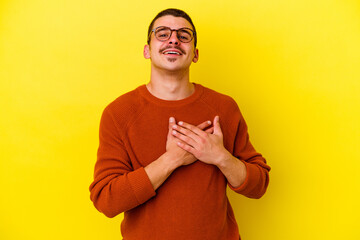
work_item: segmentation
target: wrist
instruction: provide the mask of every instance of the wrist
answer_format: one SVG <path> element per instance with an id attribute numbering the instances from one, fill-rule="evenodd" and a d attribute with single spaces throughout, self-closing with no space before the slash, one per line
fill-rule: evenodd
<path id="1" fill-rule="evenodd" d="M 164 161 L 171 171 L 175 171 L 174 170 L 182 165 L 181 161 L 172 154 L 171 153 L 170 151 L 166 151 L 162 156 L 163 161 Z"/>
<path id="2" fill-rule="evenodd" d="M 233 163 L 234 158 L 226 149 L 221 155 L 220 153 L 220 157 L 218 159 L 217 163 L 215 165 L 220 169 L 226 168 L 232 161 Z"/>
<path id="3" fill-rule="evenodd" d="M 229 155 L 228 156 L 223 158 L 219 163 L 217 166 L 224 175 L 226 178 L 229 184 L 235 188 L 241 186 L 244 182 L 246 178 L 247 174 L 246 165 L 240 160 L 229 153 Z"/>

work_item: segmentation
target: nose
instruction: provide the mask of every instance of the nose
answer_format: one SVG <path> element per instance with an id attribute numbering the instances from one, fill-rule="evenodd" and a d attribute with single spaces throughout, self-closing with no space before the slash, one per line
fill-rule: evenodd
<path id="1" fill-rule="evenodd" d="M 179 39 L 177 38 L 177 34 L 176 30 L 172 30 L 171 35 L 168 41 L 169 41 L 169 44 L 172 44 L 179 45 L 180 43 Z"/>

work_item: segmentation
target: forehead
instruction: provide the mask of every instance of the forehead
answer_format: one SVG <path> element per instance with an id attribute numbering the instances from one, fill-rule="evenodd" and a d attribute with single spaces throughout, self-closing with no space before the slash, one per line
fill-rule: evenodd
<path id="1" fill-rule="evenodd" d="M 177 29 L 186 27 L 192 29 L 193 29 L 191 25 L 185 18 L 180 17 L 176 17 L 169 15 L 167 15 L 159 18 L 154 22 L 153 29 L 160 26 L 165 26 L 169 27 L 173 29 Z"/>

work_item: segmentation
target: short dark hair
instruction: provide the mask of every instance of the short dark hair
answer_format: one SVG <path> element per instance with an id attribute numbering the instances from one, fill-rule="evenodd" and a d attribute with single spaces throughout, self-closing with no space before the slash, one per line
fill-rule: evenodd
<path id="1" fill-rule="evenodd" d="M 149 36 L 153 27 L 155 21 L 159 18 L 164 16 L 169 15 L 176 17 L 181 17 L 187 20 L 191 25 L 192 26 L 195 33 L 194 36 L 194 44 L 196 48 L 197 42 L 197 36 L 195 27 L 189 15 L 183 11 L 179 9 L 172 8 L 168 8 L 168 9 L 162 11 L 157 14 L 150 24 L 148 30 L 148 35 L 147 43 L 150 44 L 150 36 Z"/>

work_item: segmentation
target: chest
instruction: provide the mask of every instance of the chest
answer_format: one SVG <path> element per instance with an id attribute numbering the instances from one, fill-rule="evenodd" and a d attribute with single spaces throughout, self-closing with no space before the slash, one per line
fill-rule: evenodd
<path id="1" fill-rule="evenodd" d="M 187 109 L 175 109 L 170 111 L 166 111 L 162 109 L 150 109 L 143 112 L 136 117 L 126 130 L 126 135 L 125 139 L 128 152 L 134 167 L 139 166 L 146 166 L 161 156 L 166 150 L 166 143 L 169 130 L 169 118 L 174 116 L 176 123 L 183 121 L 196 126 L 203 122 L 208 120 L 213 121 L 216 114 L 214 111 L 207 109 L 203 109 L 196 111 L 189 112 Z"/>

